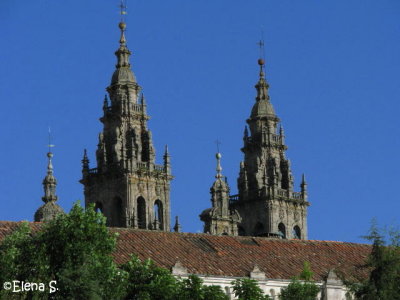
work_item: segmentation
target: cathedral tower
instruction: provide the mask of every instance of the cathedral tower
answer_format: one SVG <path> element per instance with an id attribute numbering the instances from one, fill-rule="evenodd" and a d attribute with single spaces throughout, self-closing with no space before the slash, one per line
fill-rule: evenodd
<path id="1" fill-rule="evenodd" d="M 250 131 L 245 127 L 242 152 L 244 153 L 244 160 L 240 164 L 240 171 L 238 181 L 238 188 L 239 194 L 231 197 L 231 206 L 238 211 L 242 220 L 239 226 L 239 235 L 266 236 L 280 236 L 284 238 L 292 238 L 307 239 L 307 208 L 310 204 L 307 200 L 307 185 L 303 174 L 300 192 L 294 192 L 294 180 L 292 175 L 290 162 L 285 155 L 286 148 L 284 131 L 271 103 L 268 93 L 269 86 L 265 78 L 264 60 L 260 58 L 258 62 L 260 68 L 259 79 L 255 87 L 257 92 L 256 101 L 252 109 L 250 117 L 247 121 Z"/>
<path id="2" fill-rule="evenodd" d="M 107 217 L 108 226 L 137 228 L 170 231 L 170 183 L 172 179 L 170 157 L 166 146 L 164 157 L 164 165 L 155 165 L 155 150 L 153 146 L 151 133 L 147 126 L 148 118 L 145 99 L 130 67 L 129 57 L 131 53 L 127 47 L 125 36 L 126 23 L 122 22 L 118 25 L 121 32 L 120 45 L 115 54 L 117 58 L 116 69 L 112 76 L 111 83 L 107 90 L 109 97 L 105 96 L 103 106 L 103 115 L 100 119 L 103 124 L 103 131 L 99 135 L 99 140 L 96 154 L 97 168 L 89 168 L 89 161 L 85 150 L 83 159 L 82 178 L 81 182 L 84 186 L 85 202 L 86 206 L 92 203 Z"/>

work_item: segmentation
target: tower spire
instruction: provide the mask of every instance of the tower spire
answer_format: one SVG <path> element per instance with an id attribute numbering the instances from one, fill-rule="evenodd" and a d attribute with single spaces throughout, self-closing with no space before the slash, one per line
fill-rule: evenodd
<path id="1" fill-rule="evenodd" d="M 258 61 L 258 63 L 260 66 L 260 78 L 264 78 L 265 76 L 265 54 L 264 41 L 263 36 L 262 38 L 257 44 L 259 45 L 260 51 L 260 57 Z"/>
<path id="2" fill-rule="evenodd" d="M 51 148 L 55 146 L 51 143 L 52 141 L 51 130 L 49 126 L 48 131 L 48 149 L 47 158 L 48 156 L 47 174 L 43 181 L 44 193 L 45 191 L 44 197 L 42 197 L 42 200 L 46 203 L 51 201 L 55 201 L 57 200 L 56 191 L 56 187 L 57 183 L 55 178 L 53 174 L 53 168 L 52 161 L 53 153 L 51 152 Z"/>
<path id="3" fill-rule="evenodd" d="M 223 177 L 222 175 L 221 158 L 222 156 L 220 152 L 219 153 L 219 148 L 220 144 L 221 144 L 219 140 L 216 140 L 217 150 L 216 156 L 217 162 L 216 172 L 217 171 L 215 178 L 220 179 Z"/>
<path id="4" fill-rule="evenodd" d="M 110 84 L 107 88 L 109 99 L 103 100 L 103 115 L 100 119 L 103 125 L 103 129 L 99 136 L 99 141 L 96 152 L 96 161 L 97 165 L 90 169 L 88 160 L 85 154 L 82 160 L 82 178 L 80 182 L 84 185 L 85 205 L 92 203 L 99 207 L 107 219 L 106 224 L 110 226 L 160 230 L 170 230 L 170 183 L 172 179 L 170 157 L 168 151 L 164 152 L 164 165 L 156 164 L 152 135 L 147 123 L 150 118 L 147 114 L 147 106 L 141 90 L 131 69 L 130 58 L 131 53 L 128 47 L 125 35 L 127 26 L 124 16 L 126 15 L 126 1 L 120 1 L 121 19 L 118 25 L 120 34 L 118 48 L 115 53 L 117 61 Z M 153 194 L 157 199 L 156 204 L 149 206 L 152 201 Z"/>
<path id="5" fill-rule="evenodd" d="M 48 221 L 55 218 L 56 215 L 60 213 L 64 213 L 62 209 L 56 202 L 58 198 L 56 194 L 56 188 L 57 182 L 55 176 L 54 178 L 52 160 L 53 154 L 50 149 L 55 146 L 51 144 L 51 138 L 50 127 L 49 129 L 49 145 L 48 143 L 49 151 L 47 154 L 48 160 L 47 169 L 47 173 L 42 183 L 43 184 L 44 194 L 42 200 L 45 204 L 40 207 L 36 212 L 34 218 L 36 222 L 41 222 Z"/>
<path id="6" fill-rule="evenodd" d="M 120 7 L 121 22 L 124 22 L 124 17 L 127 13 L 127 9 L 126 0 L 121 0 L 119 7 Z"/>
<path id="7" fill-rule="evenodd" d="M 306 211 L 309 204 L 307 198 L 306 184 L 304 179 L 301 188 L 301 193 L 293 190 L 293 179 L 290 162 L 286 157 L 285 133 L 282 126 L 278 127 L 280 121 L 273 108 L 268 93 L 269 86 L 265 78 L 264 41 L 260 40 L 258 44 L 260 48 L 260 56 L 258 60 L 259 70 L 259 77 L 255 86 L 257 93 L 250 117 L 247 121 L 250 130 L 248 138 L 245 132 L 244 145 L 242 149 L 244 156 L 244 163 L 240 165 L 238 184 L 238 197 L 231 197 L 230 208 L 237 210 L 243 220 L 241 224 L 243 234 L 257 236 L 274 236 L 279 231 L 290 238 L 294 237 L 291 231 L 287 233 L 285 228 L 298 226 L 301 238 L 307 239 L 307 232 Z M 265 203 L 265 208 L 258 216 L 253 213 L 261 208 L 258 203 Z M 286 215 L 282 207 L 283 201 L 292 213 Z"/>
<path id="8" fill-rule="evenodd" d="M 268 93 L 269 85 L 265 78 L 265 60 L 263 59 L 264 47 L 264 41 L 260 40 L 258 44 L 260 48 L 260 57 L 258 60 L 258 64 L 260 69 L 259 73 L 259 77 L 258 81 L 255 86 L 257 93 L 256 98 L 256 102 L 253 107 L 251 114 L 251 118 L 256 119 L 260 117 L 264 117 L 268 116 L 274 118 L 276 118 L 275 112 L 271 103 L 269 100 L 270 98 Z"/>
<path id="9" fill-rule="evenodd" d="M 127 14 L 125 1 L 121 1 L 121 6 L 120 4 L 121 12 L 121 20 L 118 26 L 120 30 L 120 39 L 119 41 L 120 45 L 118 49 L 115 53 L 117 57 L 117 63 L 116 67 L 117 69 L 114 73 L 112 77 L 111 85 L 118 84 L 132 84 L 136 86 L 136 93 L 139 89 L 136 82 L 136 78 L 130 68 L 130 63 L 129 58 L 131 54 L 127 46 L 127 42 L 125 36 L 125 32 L 127 26 L 123 16 Z"/>

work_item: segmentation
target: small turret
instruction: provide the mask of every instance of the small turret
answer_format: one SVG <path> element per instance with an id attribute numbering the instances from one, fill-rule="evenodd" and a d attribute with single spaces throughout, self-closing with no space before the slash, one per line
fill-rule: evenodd
<path id="1" fill-rule="evenodd" d="M 216 155 L 217 163 L 215 179 L 216 178 L 210 190 L 212 207 L 203 211 L 200 216 L 200 219 L 205 223 L 204 228 L 204 232 L 219 235 L 238 235 L 238 224 L 241 220 L 239 215 L 236 210 L 230 210 L 230 197 L 229 193 L 230 189 L 226 179 L 222 174 L 221 159 L 222 155 L 218 152 Z"/>
<path id="2" fill-rule="evenodd" d="M 248 129 L 246 125 L 245 127 L 244 132 L 244 140 L 246 141 L 249 135 L 248 133 Z"/>
<path id="3" fill-rule="evenodd" d="M 42 200 L 45 204 L 40 207 L 36 212 L 34 216 L 35 222 L 46 222 L 51 220 L 55 218 L 59 214 L 64 212 L 63 210 L 56 202 L 58 198 L 56 195 L 56 187 L 57 183 L 56 179 L 53 174 L 53 169 L 52 160 L 53 154 L 49 151 L 47 154 L 48 160 L 47 173 L 43 181 L 44 195 L 42 198 Z"/>
<path id="4" fill-rule="evenodd" d="M 107 95 L 105 95 L 103 103 L 103 110 L 104 114 L 106 114 L 108 110 L 109 106 L 108 102 L 108 98 Z"/>
<path id="5" fill-rule="evenodd" d="M 167 174 L 171 174 L 171 166 L 170 157 L 168 149 L 168 145 L 166 145 L 165 148 L 164 157 L 163 155 L 164 165 L 164 169 Z"/>
<path id="6" fill-rule="evenodd" d="M 179 219 L 177 215 L 175 218 L 175 224 L 173 228 L 174 232 L 178 232 L 177 233 L 181 232 L 181 224 L 179 223 Z"/>
<path id="7" fill-rule="evenodd" d="M 82 171 L 83 177 L 87 176 L 87 175 L 89 172 L 89 160 L 87 155 L 87 151 L 85 148 L 84 151 L 82 162 Z"/>
<path id="8" fill-rule="evenodd" d="M 307 201 L 307 195 L 308 197 L 307 190 L 307 184 L 304 172 L 302 175 L 302 181 L 300 185 L 302 195 L 304 200 Z"/>

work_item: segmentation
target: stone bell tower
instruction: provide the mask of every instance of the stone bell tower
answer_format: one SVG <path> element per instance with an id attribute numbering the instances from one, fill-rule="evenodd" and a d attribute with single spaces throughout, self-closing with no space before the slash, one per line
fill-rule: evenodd
<path id="1" fill-rule="evenodd" d="M 103 131 L 99 135 L 99 140 L 96 153 L 97 168 L 90 168 L 86 150 L 82 162 L 83 166 L 81 182 L 84 186 L 85 202 L 86 206 L 92 203 L 107 217 L 108 226 L 170 231 L 170 181 L 172 180 L 170 158 L 167 147 L 165 149 L 163 166 L 155 164 L 155 150 L 153 146 L 151 133 L 147 126 L 147 121 L 151 118 L 147 115 L 145 99 L 130 67 L 129 57 L 131 53 L 127 47 L 125 36 L 126 23 L 122 22 L 118 25 L 121 32 L 120 45 L 115 54 L 117 58 L 116 69 L 112 75 L 111 84 L 107 88 L 109 98 L 105 96 L 103 107 L 103 116 L 99 119 L 103 124 Z"/>
<path id="2" fill-rule="evenodd" d="M 284 131 L 271 103 L 268 93 L 269 86 L 265 78 L 264 60 L 260 58 L 258 62 L 260 68 L 259 79 L 255 87 L 257 91 L 256 101 L 252 109 L 250 117 L 247 121 L 250 131 L 245 127 L 242 152 L 244 153 L 244 160 L 240 164 L 240 171 L 238 181 L 238 195 L 231 196 L 231 207 L 238 211 L 242 220 L 239 226 L 239 235 L 264 236 L 280 236 L 284 238 L 292 238 L 307 239 L 307 208 L 310 204 L 307 200 L 307 186 L 304 175 L 300 187 L 300 192 L 294 192 L 294 180 L 292 175 L 290 162 L 285 155 L 286 148 Z"/>

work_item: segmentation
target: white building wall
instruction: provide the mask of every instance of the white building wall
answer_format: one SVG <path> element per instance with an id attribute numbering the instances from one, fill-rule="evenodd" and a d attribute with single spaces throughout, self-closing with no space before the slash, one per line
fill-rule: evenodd
<path id="1" fill-rule="evenodd" d="M 321 292 L 318 295 L 317 299 L 322 300 L 347 300 L 350 298 L 346 298 L 346 294 L 347 290 L 343 284 L 328 284 L 325 282 L 314 282 L 321 288 Z M 231 300 L 237 299 L 234 295 L 233 287 L 232 282 L 239 278 L 237 277 L 228 277 L 208 276 L 195 274 L 203 280 L 205 285 L 216 285 L 221 286 L 222 290 L 224 290 Z M 272 299 L 277 300 L 282 288 L 286 287 L 290 284 L 291 280 L 285 280 L 267 279 L 265 280 L 257 280 L 260 287 L 263 290 L 264 294 L 271 296 Z M 187 278 L 187 275 L 181 276 L 183 278 Z"/>

